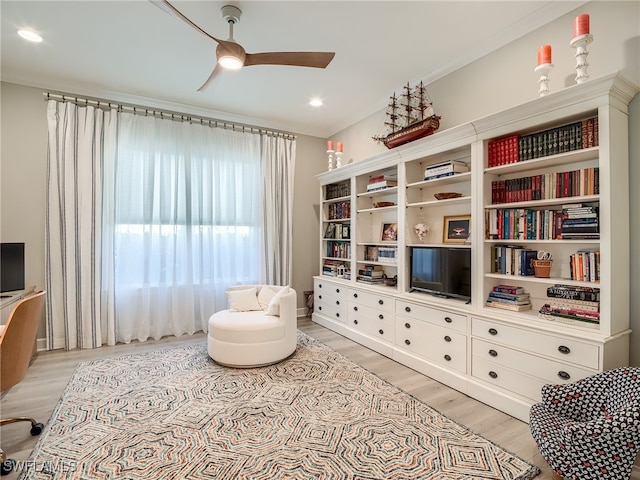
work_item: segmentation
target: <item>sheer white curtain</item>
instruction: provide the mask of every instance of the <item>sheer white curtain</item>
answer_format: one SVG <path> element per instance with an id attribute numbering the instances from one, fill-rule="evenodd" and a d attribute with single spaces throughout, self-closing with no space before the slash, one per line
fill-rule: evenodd
<path id="1" fill-rule="evenodd" d="M 205 331 L 210 314 L 226 307 L 225 289 L 231 285 L 267 281 L 284 285 L 291 282 L 291 223 L 295 142 L 258 133 L 229 130 L 202 125 L 66 103 L 52 100 L 48 106 L 49 135 L 46 234 L 49 348 L 93 348 L 99 345 Z"/>
<path id="2" fill-rule="evenodd" d="M 262 188 L 260 139 L 257 135 L 136 115 L 121 115 L 115 188 L 115 225 L 114 238 L 115 254 L 113 259 L 117 341 L 124 342 L 207 330 L 207 320 L 212 313 L 226 307 L 225 289 L 230 285 L 259 282 L 263 268 L 260 248 L 262 235 Z"/>

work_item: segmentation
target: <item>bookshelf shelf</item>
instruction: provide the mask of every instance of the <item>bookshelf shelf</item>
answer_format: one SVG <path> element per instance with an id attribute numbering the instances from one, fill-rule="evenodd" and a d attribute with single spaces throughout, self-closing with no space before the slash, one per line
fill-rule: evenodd
<path id="1" fill-rule="evenodd" d="M 538 401 L 542 384 L 562 382 L 556 372 L 576 368 L 581 376 L 629 364 L 629 279 L 628 105 L 639 89 L 616 73 L 561 90 L 489 116 L 435 134 L 318 176 L 322 207 L 321 238 L 329 222 L 343 222 L 350 227 L 350 238 L 340 242 L 351 247 L 349 259 L 325 257 L 326 239 L 321 242 L 320 273 L 326 261 L 339 263 L 347 273 L 341 277 L 319 275 L 314 286 L 339 296 L 341 310 L 325 303 L 323 312 L 314 312 L 313 320 L 429 376 L 527 422 L 530 405 Z M 532 239 L 498 239 L 488 223 L 497 210 L 541 211 L 540 215 L 557 215 L 556 233 L 562 231 L 563 208 L 574 203 L 597 208 L 598 238 L 559 239 L 557 235 Z M 470 301 L 439 297 L 411 288 L 412 249 L 419 247 L 462 249 L 471 252 Z M 595 146 L 490 167 L 490 150 L 502 139 L 535 135 L 587 120 L 597 125 Z M 539 311 L 558 284 L 571 289 L 599 289 L 598 325 L 577 320 L 571 324 L 539 317 Z M 495 273 L 498 245 L 551 253 L 553 260 L 549 278 Z M 527 200 L 534 195 L 511 196 L 514 202 L 497 201 L 492 186 L 497 181 L 523 182 L 519 187 L 526 192 L 526 179 L 555 174 L 556 187 L 560 173 L 573 196 Z M 529 296 L 532 310 L 514 311 L 485 306 L 489 294 L 500 285 L 518 286 Z M 469 218 L 470 235 L 466 243 L 445 243 L 445 217 Z M 357 276 L 366 265 L 382 269 L 387 278 L 397 278 L 396 286 L 360 283 Z M 588 250 L 598 250 L 599 277 L 583 276 L 574 259 Z M 465 163 L 470 171 L 424 181 L 425 174 L 447 163 Z M 378 336 L 353 324 L 374 326 L 381 307 L 385 310 L 385 333 L 394 325 L 394 335 Z M 354 208 L 345 220 L 327 220 L 326 212 L 330 204 L 343 202 Z M 367 260 L 375 248 L 395 247 L 395 263 Z M 324 201 L 328 185 L 350 185 L 350 195 Z M 369 183 L 381 177 L 396 180 L 398 185 L 367 193 Z M 381 242 L 383 228 L 394 225 L 398 238 L 393 242 Z M 456 366 L 429 353 L 437 349 L 456 359 Z M 501 360 L 514 352 L 525 361 L 510 365 Z M 567 183 L 565 172 L 583 171 L 570 179 L 582 178 L 581 184 Z M 434 195 L 453 191 L 461 196 L 437 201 Z M 457 339 L 459 347 L 437 343 L 443 336 Z M 517 383 L 501 382 L 502 375 L 517 375 Z M 394 202 L 392 206 L 373 208 L 373 201 Z M 503 353 L 496 357 L 486 356 L 486 346 Z M 378 313 L 370 318 L 362 317 L 364 310 Z M 558 353 L 559 347 L 569 347 L 571 354 Z M 571 278 L 600 278 L 599 283 Z"/>

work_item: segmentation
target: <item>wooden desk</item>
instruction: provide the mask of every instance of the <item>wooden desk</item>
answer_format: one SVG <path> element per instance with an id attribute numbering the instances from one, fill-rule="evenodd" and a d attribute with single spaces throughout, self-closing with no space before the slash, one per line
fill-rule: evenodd
<path id="1" fill-rule="evenodd" d="M 31 286 L 25 289 L 17 291 L 1 293 L 0 296 L 0 324 L 4 325 L 8 319 L 9 315 L 16 304 L 20 300 L 31 294 L 35 291 L 35 286 Z"/>

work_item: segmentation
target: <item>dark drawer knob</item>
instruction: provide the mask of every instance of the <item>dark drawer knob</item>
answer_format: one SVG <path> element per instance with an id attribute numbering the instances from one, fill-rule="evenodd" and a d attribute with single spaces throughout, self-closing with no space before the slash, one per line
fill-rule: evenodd
<path id="1" fill-rule="evenodd" d="M 382 320 L 384 319 L 384 315 L 380 314 L 379 315 L 379 319 Z"/>
<path id="2" fill-rule="evenodd" d="M 499 376 L 498 375 L 496 372 L 492 371 L 490 371 L 489 374 L 490 377 L 494 379 L 495 379 Z"/>
<path id="3" fill-rule="evenodd" d="M 358 307 L 356 306 L 354 306 L 353 309 L 354 311 L 358 311 Z"/>
<path id="4" fill-rule="evenodd" d="M 317 309 L 322 310 L 322 306 L 321 305 L 317 307 L 319 308 Z"/>
<path id="5" fill-rule="evenodd" d="M 571 351 L 569 347 L 562 345 L 558 347 L 558 351 L 563 354 L 569 354 Z"/>
<path id="6" fill-rule="evenodd" d="M 384 330 L 380 329 L 379 332 L 379 334 L 383 335 L 384 334 Z"/>
<path id="7" fill-rule="evenodd" d="M 358 294 L 356 293 L 354 293 L 353 296 L 354 298 L 358 298 Z"/>
<path id="8" fill-rule="evenodd" d="M 411 312 L 411 308 L 408 306 L 406 306 L 405 309 L 406 312 Z"/>
<path id="9" fill-rule="evenodd" d="M 353 320 L 353 322 L 356 326 L 358 324 L 358 320 Z"/>
<path id="10" fill-rule="evenodd" d="M 451 342 L 452 340 L 450 336 L 446 335 L 444 338 L 445 341 L 447 342 Z"/>
<path id="11" fill-rule="evenodd" d="M 338 288 L 336 288 L 336 293 L 340 293 L 340 289 Z"/>
<path id="12" fill-rule="evenodd" d="M 340 301 L 338 299 L 336 302 L 336 305 L 340 305 Z"/>
<path id="13" fill-rule="evenodd" d="M 318 286 L 319 288 L 323 288 L 321 287 L 324 285 L 320 284 Z"/>
<path id="14" fill-rule="evenodd" d="M 444 319 L 446 323 L 452 323 L 453 320 L 449 317 L 445 317 Z"/>
<path id="15" fill-rule="evenodd" d="M 410 345 L 411 343 L 409 339 L 405 339 L 404 343 L 407 345 Z"/>
<path id="16" fill-rule="evenodd" d="M 410 323 L 405 323 L 404 325 L 407 329 L 411 328 L 411 327 Z"/>
<path id="17" fill-rule="evenodd" d="M 498 356 L 498 352 L 493 349 L 490 349 L 488 353 L 489 353 L 489 355 L 493 357 L 497 357 Z"/>
<path id="18" fill-rule="evenodd" d="M 336 313 L 336 317 L 340 317 L 340 313 Z"/>
<path id="19" fill-rule="evenodd" d="M 569 373 L 568 373 L 564 371 L 559 371 L 558 374 L 559 377 L 564 380 L 568 380 L 571 378 Z"/>
<path id="20" fill-rule="evenodd" d="M 451 356 L 447 354 L 446 355 L 445 353 L 444 358 L 446 361 L 451 361 Z"/>
<path id="21" fill-rule="evenodd" d="M 321 299 L 322 299 L 322 295 L 319 295 L 318 298 Z"/>
<path id="22" fill-rule="evenodd" d="M 385 304 L 383 303 L 385 302 L 381 299 L 377 302 L 381 305 Z"/>
<path id="23" fill-rule="evenodd" d="M 497 329 L 493 328 L 491 328 L 488 330 L 489 334 L 494 335 L 494 336 L 498 334 L 498 333 Z"/>

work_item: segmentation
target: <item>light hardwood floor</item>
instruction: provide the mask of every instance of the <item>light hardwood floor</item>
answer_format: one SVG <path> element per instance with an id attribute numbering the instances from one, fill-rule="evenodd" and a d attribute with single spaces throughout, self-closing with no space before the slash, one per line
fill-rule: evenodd
<path id="1" fill-rule="evenodd" d="M 540 455 L 532 438 L 527 424 L 456 391 L 313 322 L 308 318 L 302 317 L 298 319 L 298 329 L 322 342 L 373 373 L 393 384 L 444 414 L 527 461 L 540 467 L 542 472 L 535 480 L 551 480 L 553 475 Z M 204 333 L 192 336 L 172 337 L 159 340 L 88 350 L 66 352 L 58 351 L 39 353 L 33 362 L 24 380 L 5 394 L 0 403 L 2 417 L 13 416 L 34 416 L 38 421 L 47 422 L 78 362 L 112 357 L 132 353 L 138 353 L 173 346 L 206 342 Z M 0 441 L 8 456 L 17 460 L 27 460 L 38 438 L 29 436 L 29 423 L 19 423 L 2 427 Z M 17 474 L 11 473 L 6 479 L 17 478 Z"/>

